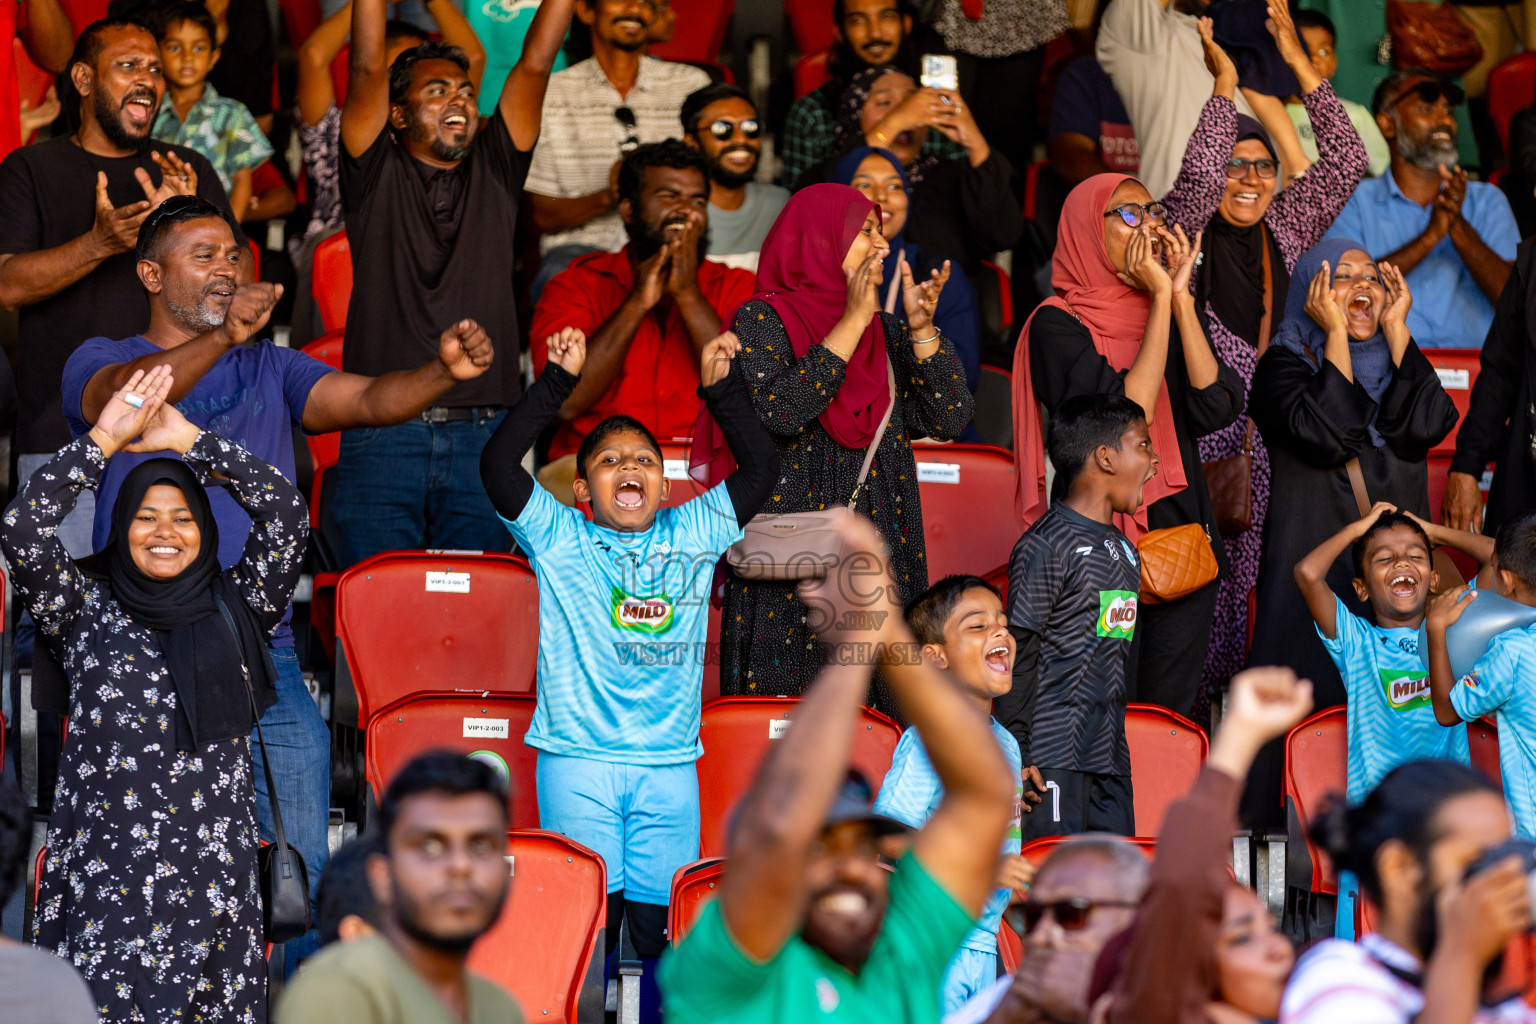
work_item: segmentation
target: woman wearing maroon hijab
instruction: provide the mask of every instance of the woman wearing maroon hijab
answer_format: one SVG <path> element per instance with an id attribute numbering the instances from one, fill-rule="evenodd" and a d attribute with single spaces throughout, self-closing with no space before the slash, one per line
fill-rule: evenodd
<path id="1" fill-rule="evenodd" d="M 1036 309 L 1021 333 L 1014 360 L 1015 460 L 1019 467 L 1019 508 L 1028 526 L 1046 511 L 1044 437 L 1039 409 L 1050 413 L 1071 397 L 1105 392 L 1129 397 L 1146 411 L 1161 470 L 1144 488 L 1144 504 L 1134 516 L 1116 516 L 1116 526 L 1134 543 L 1149 531 L 1195 523 L 1205 526 L 1222 573 L 1227 567 L 1199 457 L 1196 439 L 1233 423 L 1243 406 L 1243 380 L 1216 357 L 1200 323 L 1189 287 L 1193 258 L 1202 241 L 1164 227 L 1164 209 L 1135 178 L 1107 172 L 1087 179 L 1070 193 L 1063 208 L 1053 260 L 1052 286 L 1056 294 Z M 1139 608 L 1130 699 L 1159 704 L 1188 716 L 1199 684 L 1219 585 L 1213 582 L 1181 600 Z"/>
<path id="2" fill-rule="evenodd" d="M 732 326 L 743 346 L 730 371 L 746 381 L 759 415 L 778 447 L 783 470 L 763 512 L 776 514 L 824 509 L 849 504 L 868 448 L 891 401 L 888 368 L 894 376 L 896 401 L 869 475 L 857 496 L 856 510 L 876 522 L 891 550 L 890 566 L 904 602 L 928 587 L 923 526 L 911 440 L 921 437 L 954 439 L 972 419 L 973 403 L 954 345 L 933 326 L 932 315 L 949 270 L 915 282 L 908 267 L 902 266 L 905 319 L 879 312 L 887 242 L 881 234 L 879 208 L 850 186 L 821 183 L 798 192 L 781 213 L 761 248 L 756 295 L 738 310 Z M 721 627 L 721 693 L 727 695 L 797 695 L 813 680 L 824 661 L 823 645 L 812 635 L 792 583 L 746 581 L 729 578 Z M 695 467 L 707 465 L 711 482 L 726 475 L 708 424 L 696 432 Z M 877 682 L 875 705 L 888 712 L 894 707 Z"/>

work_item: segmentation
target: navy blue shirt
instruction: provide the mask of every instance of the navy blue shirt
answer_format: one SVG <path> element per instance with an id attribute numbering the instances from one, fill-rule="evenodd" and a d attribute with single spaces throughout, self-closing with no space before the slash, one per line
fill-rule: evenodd
<path id="1" fill-rule="evenodd" d="M 191 423 L 225 437 L 279 470 L 291 482 L 296 475 L 292 427 L 300 423 L 312 387 L 332 369 L 311 357 L 264 340 L 257 344 L 240 346 L 226 352 L 176 406 Z M 82 417 L 81 404 L 85 386 L 100 369 L 163 351 L 140 334 L 119 342 L 99 336 L 82 344 L 68 359 L 63 372 L 63 411 L 73 437 L 78 438 L 92 427 Z M 222 487 L 208 490 L 211 509 L 219 529 L 219 563 L 227 569 L 240 561 L 250 527 L 250 518 Z M 98 486 L 92 547 L 99 550 L 110 534 L 111 514 L 122 479 L 134 467 L 157 454 L 120 452 L 110 460 Z M 291 606 L 273 635 L 273 646 L 292 647 Z"/>

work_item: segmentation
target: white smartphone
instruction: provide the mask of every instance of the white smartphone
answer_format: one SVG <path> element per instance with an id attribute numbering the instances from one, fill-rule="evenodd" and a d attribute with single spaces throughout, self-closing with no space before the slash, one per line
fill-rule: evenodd
<path id="1" fill-rule="evenodd" d="M 921 71 L 920 82 L 923 87 L 958 91 L 958 72 L 956 58 L 950 55 L 924 54 L 921 59 Z"/>

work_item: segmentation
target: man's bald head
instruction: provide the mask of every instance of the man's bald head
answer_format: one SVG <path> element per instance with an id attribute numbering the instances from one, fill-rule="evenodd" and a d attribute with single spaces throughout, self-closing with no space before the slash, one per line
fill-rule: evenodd
<path id="1" fill-rule="evenodd" d="M 1042 919 L 1024 940 L 1031 948 L 1068 946 L 1092 950 L 1096 954 L 1108 939 L 1131 925 L 1136 911 L 1132 906 L 1098 904 L 1133 904 L 1139 901 L 1147 888 L 1149 862 L 1137 847 L 1115 836 L 1090 836 L 1070 840 L 1057 847 L 1041 867 L 1030 889 L 1029 903 L 1050 904 L 1079 899 L 1093 904 L 1083 928 L 1064 930 L 1053 914 Z"/>

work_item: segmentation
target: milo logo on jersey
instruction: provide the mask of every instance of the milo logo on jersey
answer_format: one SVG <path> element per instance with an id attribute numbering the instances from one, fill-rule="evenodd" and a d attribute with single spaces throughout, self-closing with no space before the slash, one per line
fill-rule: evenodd
<path id="1" fill-rule="evenodd" d="M 1138 603 L 1138 595 L 1134 592 L 1116 590 L 1100 591 L 1100 611 L 1097 624 L 1097 635 L 1101 637 L 1128 640 L 1132 639 L 1137 619 Z"/>
<path id="2" fill-rule="evenodd" d="M 1396 712 L 1403 713 L 1420 708 L 1432 707 L 1430 685 L 1426 672 L 1384 669 L 1379 669 L 1379 676 L 1389 707 Z"/>
<path id="3" fill-rule="evenodd" d="M 667 632 L 674 623 L 674 605 L 666 594 L 644 598 L 631 596 L 618 587 L 612 587 L 612 624 L 619 629 L 653 634 Z"/>

